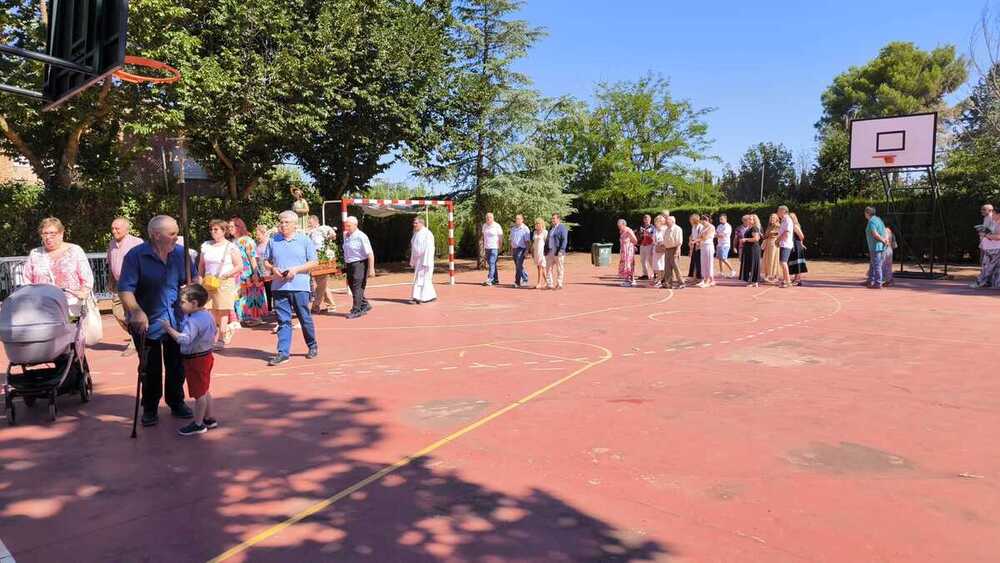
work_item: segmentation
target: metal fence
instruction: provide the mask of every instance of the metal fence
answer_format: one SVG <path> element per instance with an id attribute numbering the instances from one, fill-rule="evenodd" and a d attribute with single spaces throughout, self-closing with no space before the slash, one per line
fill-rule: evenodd
<path id="1" fill-rule="evenodd" d="M 23 268 L 28 257 L 0 257 L 0 300 L 4 299 L 17 287 L 24 284 L 23 275 Z M 87 257 L 95 278 L 94 291 L 95 297 L 99 300 L 111 298 L 108 279 L 108 267 L 105 253 L 86 253 Z"/>

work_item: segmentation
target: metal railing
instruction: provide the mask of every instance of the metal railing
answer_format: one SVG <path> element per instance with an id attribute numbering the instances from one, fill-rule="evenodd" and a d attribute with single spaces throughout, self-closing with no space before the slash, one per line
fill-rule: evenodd
<path id="1" fill-rule="evenodd" d="M 17 287 L 24 284 L 23 275 L 23 268 L 28 257 L 0 257 L 0 300 L 5 299 Z M 86 253 L 87 257 L 95 278 L 94 293 L 97 300 L 110 299 L 112 295 L 109 290 L 108 271 L 108 266 L 105 253 Z"/>

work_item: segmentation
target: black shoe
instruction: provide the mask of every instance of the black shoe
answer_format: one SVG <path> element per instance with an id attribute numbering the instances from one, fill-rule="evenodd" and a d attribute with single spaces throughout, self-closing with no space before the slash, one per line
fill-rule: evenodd
<path id="1" fill-rule="evenodd" d="M 220 425 L 217 420 L 213 418 L 209 418 L 205 417 L 203 421 L 203 425 L 208 429 L 212 429 L 216 428 Z"/>
<path id="2" fill-rule="evenodd" d="M 194 414 L 192 410 L 183 403 L 176 407 L 171 407 L 171 414 L 176 418 L 185 419 L 189 419 L 193 418 Z"/>
<path id="3" fill-rule="evenodd" d="M 158 423 L 158 413 L 155 411 L 144 411 L 141 420 L 142 425 L 145 427 L 153 426 Z"/>
<path id="4" fill-rule="evenodd" d="M 433 302 L 437 300 L 437 298 L 433 298 L 425 301 L 419 302 L 417 303 L 429 303 Z"/>
<path id="5" fill-rule="evenodd" d="M 289 361 L 289 356 L 285 355 L 278 354 L 278 355 L 273 356 L 268 360 L 267 365 L 270 366 L 275 366 L 283 364 Z"/>
<path id="6" fill-rule="evenodd" d="M 373 309 L 371 305 L 367 303 L 365 304 L 364 304 L 361 310 L 362 314 L 369 312 Z"/>
<path id="7" fill-rule="evenodd" d="M 357 312 L 355 312 L 348 314 L 347 318 L 350 319 L 354 319 L 359 318 L 366 315 L 369 309 L 371 308 L 367 309 L 363 309 Z"/>
<path id="8" fill-rule="evenodd" d="M 182 436 L 189 436 L 193 435 L 206 433 L 208 429 L 205 425 L 201 424 L 197 424 L 196 422 L 192 422 L 182 428 L 178 429 L 177 433 Z"/>
<path id="9" fill-rule="evenodd" d="M 308 359 L 312 359 L 318 356 L 318 348 L 313 347 L 309 349 L 305 356 L 307 360 Z"/>

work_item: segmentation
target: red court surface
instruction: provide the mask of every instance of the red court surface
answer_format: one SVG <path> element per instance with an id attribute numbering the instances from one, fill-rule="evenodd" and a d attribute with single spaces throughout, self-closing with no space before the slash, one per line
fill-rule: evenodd
<path id="1" fill-rule="evenodd" d="M 370 288 L 374 312 L 359 321 L 328 315 L 318 318 L 321 355 L 311 362 L 296 331 L 293 361 L 273 369 L 263 364 L 275 341 L 268 330 L 242 330 L 217 361 L 213 389 L 220 427 L 200 437 L 181 438 L 165 407 L 158 427 L 141 429 L 138 440 L 128 439 L 135 380 L 136 357 L 120 358 L 121 334 L 106 317 L 106 343 L 88 352 L 97 380 L 93 403 L 63 396 L 58 422 L 48 422 L 44 405 L 24 409 L 18 427 L 0 426 L 0 538 L 18 562 L 203 561 L 754 561 L 893 561 L 991 562 L 1000 560 L 1000 447 L 1000 402 L 995 323 L 1000 295 L 966 290 L 964 282 L 899 280 L 896 288 L 877 291 L 858 286 L 863 266 L 852 273 L 815 264 L 807 288 L 749 288 L 727 281 L 715 288 L 676 291 L 618 287 L 611 268 L 596 269 L 574 255 L 563 292 L 480 287 L 482 272 L 461 273 L 456 287 L 440 286 L 438 303 L 406 306 L 407 286 Z"/>

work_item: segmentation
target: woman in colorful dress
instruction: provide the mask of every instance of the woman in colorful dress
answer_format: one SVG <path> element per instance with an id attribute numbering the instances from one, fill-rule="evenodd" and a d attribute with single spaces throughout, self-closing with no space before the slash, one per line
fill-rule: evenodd
<path id="1" fill-rule="evenodd" d="M 792 276 L 792 285 L 797 286 L 802 286 L 802 274 L 808 272 L 805 256 L 804 234 L 802 230 L 798 219 L 795 213 L 788 213 L 793 223 L 793 247 L 789 261 L 789 271 Z"/>
<path id="2" fill-rule="evenodd" d="M 232 236 L 242 258 L 243 268 L 239 283 L 238 295 L 234 306 L 237 320 L 245 326 L 254 326 L 260 324 L 268 312 L 267 298 L 257 258 L 257 244 L 250 235 L 244 221 L 238 217 L 232 217 L 229 222 Z"/>
<path id="3" fill-rule="evenodd" d="M 623 219 L 619 219 L 617 223 L 620 236 L 620 258 L 618 272 L 619 276 L 622 280 L 621 286 L 625 287 L 631 287 L 635 285 L 635 250 L 638 240 L 633 230 L 627 226 L 627 222 Z"/>
<path id="4" fill-rule="evenodd" d="M 767 283 L 777 283 L 780 269 L 779 254 L 779 249 L 777 245 L 779 230 L 780 232 L 780 219 L 776 213 L 771 213 L 767 227 L 764 231 L 761 242 L 762 256 L 762 263 L 761 276 Z"/>
<path id="5" fill-rule="evenodd" d="M 89 298 L 94 286 L 94 276 L 85 253 L 81 247 L 64 241 L 64 226 L 58 218 L 49 217 L 41 221 L 38 230 L 43 246 L 33 249 L 30 253 L 22 271 L 23 279 L 29 284 L 51 284 L 63 289 L 67 299 L 71 316 L 77 317 L 81 315 L 83 303 Z"/>
<path id="6" fill-rule="evenodd" d="M 541 217 L 535 219 L 535 228 L 532 237 L 532 245 L 531 249 L 533 261 L 537 268 L 537 283 L 534 289 L 542 289 L 546 287 L 546 242 L 548 237 L 548 233 L 545 222 Z"/>
<path id="7" fill-rule="evenodd" d="M 760 221 L 758 215 L 750 215 L 745 217 L 748 227 L 743 236 L 741 249 L 741 279 L 745 282 L 747 287 L 759 287 L 761 268 L 761 246 L 762 234 L 760 226 Z"/>

